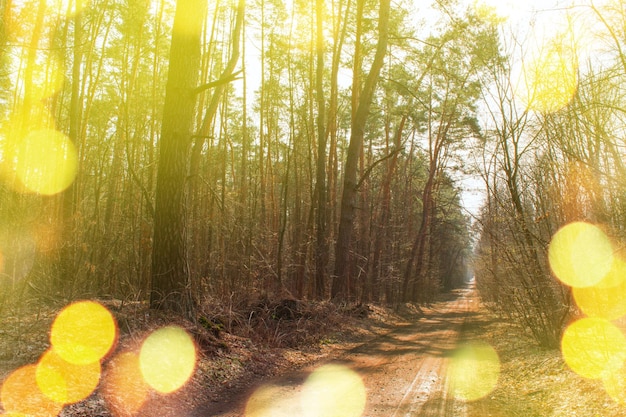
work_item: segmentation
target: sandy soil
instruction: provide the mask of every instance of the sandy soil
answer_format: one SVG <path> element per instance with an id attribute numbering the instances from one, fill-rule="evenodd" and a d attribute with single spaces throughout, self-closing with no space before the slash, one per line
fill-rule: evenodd
<path id="1" fill-rule="evenodd" d="M 473 287 L 455 291 L 446 298 L 424 309 L 424 317 L 412 323 L 403 323 L 392 330 L 337 357 L 330 363 L 352 369 L 362 380 L 366 394 L 365 409 L 361 415 L 366 417 L 435 416 L 449 416 L 462 417 L 466 415 L 466 405 L 448 395 L 446 372 L 450 352 L 455 348 L 461 336 L 464 323 L 481 321 L 480 305 Z M 278 378 L 260 382 L 239 393 L 231 393 L 230 398 L 216 401 L 197 408 L 190 416 L 209 416 L 224 417 L 238 416 L 269 417 L 307 415 L 300 397 L 307 388 L 305 382 L 312 372 L 323 367 L 324 363 L 316 364 Z"/>

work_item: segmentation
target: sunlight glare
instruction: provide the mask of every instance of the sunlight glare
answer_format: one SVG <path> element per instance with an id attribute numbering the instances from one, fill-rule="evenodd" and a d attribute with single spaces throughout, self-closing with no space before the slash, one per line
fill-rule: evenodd
<path id="1" fill-rule="evenodd" d="M 572 291 L 575 301 L 578 306 L 587 316 L 603 318 L 609 320 L 614 320 L 626 315 L 626 263 L 620 258 L 615 256 L 614 261 L 610 270 L 604 278 L 594 286 L 581 288 L 573 288 Z"/>
<path id="2" fill-rule="evenodd" d="M 37 253 L 36 243 L 32 234 L 27 230 L 22 229 L 20 230 L 4 230 L 0 231 L 0 274 L 11 282 L 15 283 L 25 278 L 31 271 L 34 264 Z"/>
<path id="3" fill-rule="evenodd" d="M 18 144 L 16 155 L 17 160 L 16 171 L 17 176 L 27 189 L 33 192 L 45 195 L 51 195 L 59 193 L 69 187 L 76 177 L 78 161 L 76 150 L 71 140 L 61 132 L 50 129 L 44 129 L 31 132 Z"/>
<path id="4" fill-rule="evenodd" d="M 600 282 L 610 272 L 613 262 L 613 247 L 607 235 L 597 226 L 584 222 L 573 222 L 559 229 L 552 238 L 548 251 L 549 263 L 555 276 L 565 284 L 574 287 L 590 287 Z"/>
<path id="5" fill-rule="evenodd" d="M 146 383 L 158 392 L 167 394 L 180 389 L 191 377 L 194 371 L 196 362 L 196 348 L 192 338 L 183 328 L 176 326 L 167 326 L 155 331 L 143 342 L 139 356 L 140 369 Z"/>
<path id="6" fill-rule="evenodd" d="M 562 44 L 555 43 L 544 47 L 538 56 L 532 58 L 522 64 L 522 79 L 519 83 L 516 93 L 519 99 L 525 104 L 528 109 L 544 113 L 553 113 L 565 107 L 572 99 L 578 87 L 578 67 L 576 53 L 572 48 Z"/>
<path id="7" fill-rule="evenodd" d="M 622 363 L 622 366 L 616 369 L 610 368 L 606 374 L 602 378 L 604 388 L 608 395 L 616 402 L 620 404 L 626 404 L 626 363 Z"/>
<path id="8" fill-rule="evenodd" d="M 36 365 L 30 364 L 13 371 L 5 380 L 0 391 L 0 401 L 5 411 L 11 415 L 20 414 L 28 416 L 47 417 L 56 417 L 62 410 L 63 404 L 55 402 L 44 395 L 39 389 L 36 382 Z"/>
<path id="9" fill-rule="evenodd" d="M 117 336 L 117 326 L 111 313 L 99 303 L 91 301 L 81 301 L 70 305 L 61 311 L 52 324 L 50 339 L 52 347 L 57 354 L 66 361 L 78 365 L 85 365 L 102 360 L 114 346 Z"/>
<path id="10" fill-rule="evenodd" d="M 295 396 L 286 395 L 287 390 L 283 387 L 270 385 L 266 385 L 256 390 L 246 404 L 244 415 L 246 417 L 286 417 L 299 416 L 303 414 L 301 408 L 299 398 Z"/>
<path id="11" fill-rule="evenodd" d="M 109 363 L 103 380 L 102 393 L 109 407 L 115 415 L 119 416 L 134 415 L 142 406 L 146 400 L 149 392 L 149 387 L 144 381 L 140 370 L 139 357 L 135 352 L 125 352 L 118 355 Z"/>
<path id="12" fill-rule="evenodd" d="M 487 16 L 493 14 L 497 15 L 495 17 L 507 19 L 517 11 L 519 2 L 511 0 L 474 0 L 474 9 L 481 15 Z"/>
<path id="13" fill-rule="evenodd" d="M 61 18 L 69 18 L 84 10 L 89 6 L 90 0 L 47 0 L 47 4 L 49 8 Z"/>
<path id="14" fill-rule="evenodd" d="M 484 397 L 490 393 L 496 387 L 500 373 L 500 362 L 498 354 L 492 346 L 485 342 L 478 341 L 464 343 L 456 349 L 453 354 L 449 365 L 448 372 L 449 383 L 448 390 L 457 399 L 468 401 L 473 401 Z"/>
<path id="15" fill-rule="evenodd" d="M 309 375 L 303 387 L 301 400 L 303 415 L 307 417 L 360 417 L 365 409 L 366 399 L 366 391 L 362 379 L 356 372 L 345 366 L 334 364 L 328 364 L 317 369 Z"/>
<path id="16" fill-rule="evenodd" d="M 42 357 L 37 365 L 36 374 L 37 385 L 44 394 L 52 400 L 58 403 L 69 404 L 75 403 L 84 399 L 93 393 L 98 385 L 100 379 L 101 371 L 100 363 L 96 361 L 85 365 L 80 365 L 72 364 L 64 360 L 57 354 L 53 351 L 49 350 Z"/>
<path id="17" fill-rule="evenodd" d="M 42 62 L 37 62 L 31 63 L 32 68 L 28 68 L 32 74 L 32 82 L 25 86 L 25 94 L 29 94 L 29 99 L 35 102 L 43 100 L 52 97 L 60 91 L 64 83 L 64 66 L 59 59 L 52 55 L 46 57 L 42 57 Z"/>
<path id="18" fill-rule="evenodd" d="M 177 7 L 175 13 L 174 17 L 174 21 L 172 29 L 176 33 L 186 37 L 191 37 L 200 35 L 198 26 L 198 19 L 197 10 L 193 9 L 189 7 Z"/>
<path id="19" fill-rule="evenodd" d="M 573 371 L 584 377 L 592 379 L 598 379 L 620 368 L 626 358 L 626 339 L 619 329 L 607 320 L 599 318 L 583 318 L 569 325 L 562 336 L 561 347 L 564 360 Z"/>

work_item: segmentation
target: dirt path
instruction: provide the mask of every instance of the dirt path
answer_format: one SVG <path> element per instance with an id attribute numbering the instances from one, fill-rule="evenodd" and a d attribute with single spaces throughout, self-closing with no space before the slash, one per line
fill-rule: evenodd
<path id="1" fill-rule="evenodd" d="M 366 398 L 365 409 L 362 415 L 366 417 L 445 416 L 465 417 L 466 412 L 464 403 L 447 396 L 446 379 L 446 370 L 449 354 L 456 346 L 464 323 L 468 323 L 479 317 L 479 304 L 473 287 L 455 291 L 451 296 L 424 309 L 425 316 L 416 322 L 400 326 L 348 352 L 331 363 L 351 369 L 359 375 L 364 385 Z M 270 416 L 275 417 L 304 415 L 300 395 L 304 389 L 304 382 L 311 373 L 322 365 L 317 365 L 274 380 L 223 403 L 215 403 L 195 411 L 193 416 L 206 416 L 227 417 L 236 416 L 257 417 Z"/>

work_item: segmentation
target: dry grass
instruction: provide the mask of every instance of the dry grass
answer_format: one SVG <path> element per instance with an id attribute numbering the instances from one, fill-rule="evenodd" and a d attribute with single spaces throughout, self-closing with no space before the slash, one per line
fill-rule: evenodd
<path id="1" fill-rule="evenodd" d="M 244 389 L 253 382 L 304 366 L 324 358 L 333 357 L 404 320 L 388 308 L 377 307 L 337 306 L 331 303 L 299 302 L 292 312 L 287 311 L 282 300 L 266 301 L 247 306 L 214 303 L 205 305 L 196 324 L 174 315 L 149 310 L 144 303 L 134 302 L 101 301 L 113 314 L 118 322 L 119 338 L 116 351 L 137 350 L 143 340 L 151 331 L 173 323 L 185 328 L 195 339 L 199 352 L 195 373 L 184 389 L 166 396 L 153 393 L 139 415 L 180 416 L 204 403 L 220 400 L 225 396 Z M 49 347 L 49 328 L 60 309 L 49 307 L 24 305 L 10 312 L 6 310 L 0 320 L 0 383 L 12 370 L 29 363 L 35 363 Z M 60 416 L 111 416 L 103 397 L 97 391 L 87 399 L 66 407 Z M 102 364 L 106 373 L 108 359 Z"/>
<path id="2" fill-rule="evenodd" d="M 150 311 L 141 303 L 106 303 L 118 320 L 120 335 L 118 350 L 135 346 L 152 330 L 173 322 L 185 327 L 193 334 L 201 349 L 195 373 L 185 388 L 170 396 L 153 395 L 141 415 L 176 416 L 203 403 L 220 400 L 225 396 L 243 390 L 253 382 L 335 356 L 407 320 L 406 314 L 419 315 L 419 310 L 404 305 L 402 316 L 384 307 L 371 306 L 367 308 L 351 306 L 339 307 L 329 303 L 299 303 L 293 315 L 280 310 L 280 300 L 245 306 L 214 305 L 206 308 L 203 316 L 217 328 L 200 323 L 194 324 L 173 316 Z M 531 339 L 520 334 L 519 330 L 485 312 L 478 320 L 466 323 L 463 338 L 488 340 L 498 352 L 503 370 L 497 388 L 485 398 L 468 404 L 468 415 L 474 417 L 614 416 L 626 416 L 626 408 L 615 403 L 604 391 L 601 382 L 582 378 L 568 369 L 559 352 L 540 349 Z M 0 321 L 0 380 L 18 366 L 36 361 L 49 346 L 47 330 L 59 309 L 23 306 L 12 311 L 5 311 Z M 61 416 L 111 416 L 103 400 L 97 391 L 89 399 L 65 408 Z"/>
<path id="3" fill-rule="evenodd" d="M 572 372 L 564 362 L 559 351 L 541 349 L 530 338 L 523 335 L 519 329 L 503 322 L 485 312 L 486 319 L 481 326 L 467 326 L 465 337 L 484 340 L 492 344 L 500 356 L 501 364 L 501 374 L 497 388 L 485 398 L 469 404 L 468 415 L 474 417 L 496 416 L 501 417 L 528 417 L 567 416 L 588 417 L 599 416 L 606 417 L 626 415 L 626 408 L 613 401 L 605 392 L 600 381 L 585 379 Z"/>

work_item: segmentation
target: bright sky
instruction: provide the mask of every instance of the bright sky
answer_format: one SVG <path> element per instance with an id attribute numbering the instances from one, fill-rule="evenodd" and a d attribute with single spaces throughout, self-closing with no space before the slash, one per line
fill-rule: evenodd
<path id="1" fill-rule="evenodd" d="M 522 42 L 524 61 L 531 62 L 535 59 L 545 63 L 545 57 L 538 56 L 545 52 L 545 46 L 558 36 L 564 36 L 573 41 L 576 46 L 575 53 L 578 62 L 583 63 L 590 57 L 597 56 L 602 53 L 603 45 L 593 33 L 598 31 L 598 25 L 593 26 L 597 20 L 591 8 L 592 0 L 466 0 L 467 4 L 478 6 L 485 5 L 494 9 L 498 15 L 507 19 L 505 26 L 504 33 L 514 34 L 518 42 Z M 484 185 L 481 179 L 467 176 L 460 181 L 463 188 L 462 201 L 467 211 L 472 215 L 477 215 L 484 199 Z M 600 9 L 613 0 L 594 0 L 593 5 Z M 567 68 L 576 75 L 578 68 Z M 575 89 L 576 78 L 573 79 L 572 94 Z M 521 62 L 518 74 L 524 73 Z M 536 90 L 543 87 L 535 86 Z"/>

